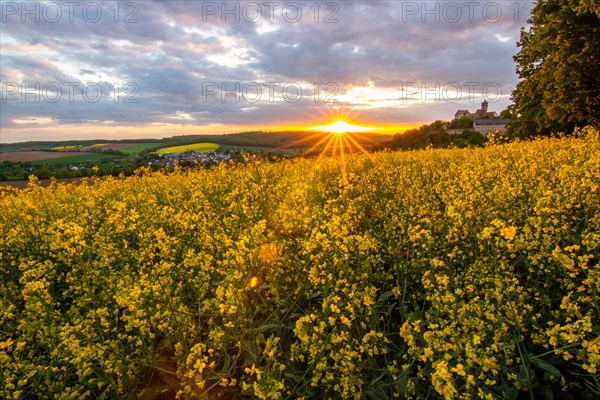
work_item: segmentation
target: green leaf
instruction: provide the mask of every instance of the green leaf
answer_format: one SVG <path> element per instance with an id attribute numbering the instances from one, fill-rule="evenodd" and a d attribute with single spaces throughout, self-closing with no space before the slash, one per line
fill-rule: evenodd
<path id="1" fill-rule="evenodd" d="M 257 353 L 256 344 L 255 340 L 246 339 L 241 341 L 242 349 L 242 353 L 244 360 L 244 366 L 250 365 L 255 363 L 257 359 Z"/>
<path id="2" fill-rule="evenodd" d="M 519 382 L 525 387 L 529 388 L 530 386 L 530 381 L 528 377 L 528 373 L 527 369 L 528 368 L 523 365 L 519 365 L 520 372 L 518 378 Z M 529 375 L 533 375 L 533 371 L 529 371 Z"/>
<path id="3" fill-rule="evenodd" d="M 300 381 L 300 377 L 292 373 L 285 373 L 284 376 L 290 379 L 294 382 L 296 383 Z"/>
<path id="4" fill-rule="evenodd" d="M 385 400 L 388 398 L 387 397 L 385 393 L 381 388 L 377 387 L 377 388 L 365 390 L 365 393 L 369 399 L 376 400 Z"/>
<path id="5" fill-rule="evenodd" d="M 268 323 L 270 324 L 265 324 L 261 326 L 256 330 L 261 333 L 262 333 L 273 330 L 285 329 L 288 328 L 284 325 L 273 323 Z"/>
<path id="6" fill-rule="evenodd" d="M 405 372 L 398 377 L 394 383 L 396 387 L 397 392 L 401 395 L 406 395 L 407 393 L 408 375 L 405 370 Z"/>
<path id="7" fill-rule="evenodd" d="M 547 372 L 548 372 L 558 378 L 562 375 L 560 371 L 554 366 L 548 362 L 539 358 L 531 357 L 529 361 L 533 365 Z"/>
<path id="8" fill-rule="evenodd" d="M 377 303 L 381 303 L 385 301 L 394 295 L 392 291 L 387 291 L 381 295 L 377 301 Z"/>

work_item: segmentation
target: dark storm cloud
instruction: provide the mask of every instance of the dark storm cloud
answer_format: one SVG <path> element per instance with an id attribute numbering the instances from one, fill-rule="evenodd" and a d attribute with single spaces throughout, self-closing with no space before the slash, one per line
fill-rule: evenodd
<path id="1" fill-rule="evenodd" d="M 185 125 L 232 124 L 292 125 L 323 114 L 332 105 L 313 101 L 314 94 L 306 85 L 330 82 L 337 84 L 336 95 L 343 95 L 350 87 L 370 87 L 376 90 L 402 90 L 411 82 L 433 87 L 450 83 L 477 83 L 480 90 L 476 99 L 461 98 L 456 102 L 442 101 L 423 103 L 417 93 L 409 104 L 378 106 L 378 101 L 394 99 L 385 96 L 366 101 L 371 107 L 362 112 L 367 119 L 384 123 L 426 122 L 435 119 L 449 119 L 457 108 L 475 109 L 482 98 L 480 88 L 493 82 L 504 90 L 495 110 L 500 111 L 507 103 L 508 90 L 516 80 L 513 61 L 520 27 L 524 25 L 530 3 L 490 2 L 325 1 L 295 2 L 280 1 L 273 9 L 263 1 L 227 2 L 227 9 L 223 9 L 224 2 L 180 1 L 104 2 L 81 1 L 72 11 L 62 2 L 29 2 L 39 4 L 39 15 L 25 13 L 20 2 L 2 1 L 2 55 L 3 109 L 0 119 L 3 128 L 15 128 L 9 140 L 18 140 L 18 125 L 12 121 L 36 117 L 52 118 L 55 123 L 73 124 L 89 121 L 104 121 L 109 124 L 131 126 L 165 122 Z M 29 94 L 23 99 L 19 92 L 23 83 L 46 85 L 53 82 L 100 86 L 103 93 L 99 101 L 91 102 L 76 92 L 73 101 L 64 92 L 59 101 L 32 102 Z M 253 89 L 260 85 L 264 90 L 259 102 L 247 101 L 239 90 L 236 95 L 207 94 L 207 89 L 236 87 Z M 287 83 L 297 83 L 305 89 L 299 102 L 282 99 L 281 87 Z M 264 85 L 270 82 L 280 83 L 272 102 Z M 336 106 L 351 108 L 357 105 L 345 98 Z M 56 15 L 50 4 L 57 4 L 63 14 L 59 20 Z M 121 98 L 114 100 L 114 83 L 119 85 Z M 138 102 L 125 104 L 122 97 L 128 94 Z M 130 91 L 123 90 L 128 83 Z"/>

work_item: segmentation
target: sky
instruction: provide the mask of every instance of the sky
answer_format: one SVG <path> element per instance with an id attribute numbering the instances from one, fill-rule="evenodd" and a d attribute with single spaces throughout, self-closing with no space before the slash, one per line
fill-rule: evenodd
<path id="1" fill-rule="evenodd" d="M 339 120 L 386 133 L 395 133 L 439 119 L 451 120 L 457 109 L 477 110 L 483 100 L 489 100 L 489 110 L 499 112 L 510 103 L 510 92 L 518 81 L 512 56 L 518 51 L 519 34 L 534 3 L 525 1 L 406 1 L 399 0 L 277 1 L 15 1 L 0 0 L 0 84 L 0 143 L 35 140 L 155 138 L 187 134 L 210 134 L 257 130 L 309 129 Z"/>

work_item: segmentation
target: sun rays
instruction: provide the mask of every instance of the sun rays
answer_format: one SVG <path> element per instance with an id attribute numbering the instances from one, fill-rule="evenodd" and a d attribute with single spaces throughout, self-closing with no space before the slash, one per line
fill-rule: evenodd
<path id="1" fill-rule="evenodd" d="M 351 124 L 345 121 L 340 119 L 335 121 L 328 125 L 318 126 L 312 129 L 333 133 L 342 134 L 352 132 L 365 132 L 374 130 L 376 128 L 369 127 L 365 127 Z"/>
<path id="2" fill-rule="evenodd" d="M 318 161 L 324 157 L 339 157 L 343 181 L 347 183 L 346 162 L 346 155 L 358 152 L 365 154 L 370 159 L 372 159 L 371 155 L 365 147 L 365 144 L 377 145 L 378 143 L 360 134 L 376 128 L 363 127 L 349 123 L 341 119 L 338 119 L 327 125 L 318 126 L 311 129 L 318 130 L 315 133 L 295 142 L 292 146 L 307 142 L 311 145 L 303 152 L 302 156 L 317 156 Z"/>

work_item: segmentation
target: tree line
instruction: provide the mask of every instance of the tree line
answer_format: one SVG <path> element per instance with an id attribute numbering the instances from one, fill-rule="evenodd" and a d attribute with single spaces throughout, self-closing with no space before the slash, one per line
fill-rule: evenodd
<path id="1" fill-rule="evenodd" d="M 537 135 L 549 135 L 561 132 L 570 133 L 577 127 L 589 126 L 600 127 L 600 49 L 600 0 L 539 0 L 532 10 L 528 29 L 522 28 L 518 45 L 521 50 L 513 57 L 517 65 L 516 72 L 521 79 L 512 95 L 513 103 L 506 112 L 511 120 L 507 127 L 507 131 L 510 136 L 522 138 Z"/>

